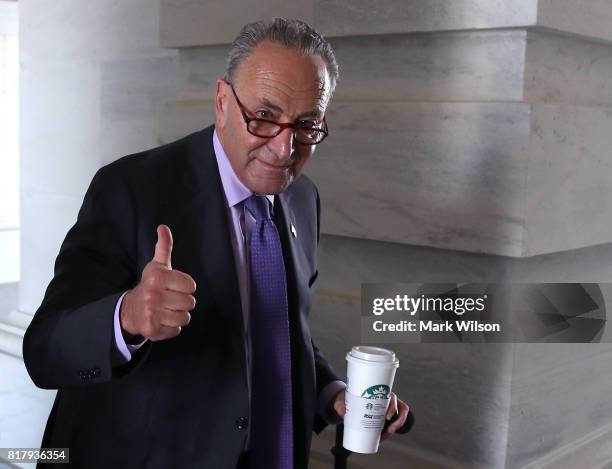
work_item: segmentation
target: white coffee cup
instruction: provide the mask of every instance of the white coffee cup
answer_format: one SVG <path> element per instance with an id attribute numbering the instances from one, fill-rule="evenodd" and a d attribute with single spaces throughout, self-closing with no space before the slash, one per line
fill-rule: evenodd
<path id="1" fill-rule="evenodd" d="M 354 346 L 346 357 L 347 363 L 347 386 L 345 394 L 346 413 L 344 417 L 344 425 L 343 446 L 350 451 L 367 454 L 376 453 L 378 449 L 380 436 L 384 423 L 396 370 L 399 366 L 399 361 L 392 351 L 382 348 L 370 346 Z"/>

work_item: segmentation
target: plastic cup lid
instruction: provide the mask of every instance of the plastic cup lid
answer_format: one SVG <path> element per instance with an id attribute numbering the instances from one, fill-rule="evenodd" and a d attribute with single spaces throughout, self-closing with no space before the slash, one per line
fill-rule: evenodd
<path id="1" fill-rule="evenodd" d="M 369 362 L 373 362 L 381 364 L 394 364 L 398 363 L 394 352 L 390 350 L 378 347 L 370 346 L 354 346 L 347 356 L 347 357 L 355 358 Z"/>

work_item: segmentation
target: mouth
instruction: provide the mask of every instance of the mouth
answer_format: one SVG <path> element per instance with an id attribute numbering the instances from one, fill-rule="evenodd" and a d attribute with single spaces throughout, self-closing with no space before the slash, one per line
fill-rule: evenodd
<path id="1" fill-rule="evenodd" d="M 268 169 L 268 170 L 281 172 L 287 170 L 292 166 L 290 165 L 274 165 L 266 162 L 260 159 L 256 159 L 264 168 Z"/>

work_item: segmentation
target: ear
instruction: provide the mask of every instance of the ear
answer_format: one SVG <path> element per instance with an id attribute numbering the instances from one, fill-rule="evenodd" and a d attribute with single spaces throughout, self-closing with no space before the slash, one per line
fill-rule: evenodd
<path id="1" fill-rule="evenodd" d="M 223 80 L 219 79 L 216 83 L 215 108 L 215 124 L 216 128 L 222 129 L 225 127 L 228 117 L 228 109 L 229 105 L 228 100 L 228 93 L 229 85 Z"/>

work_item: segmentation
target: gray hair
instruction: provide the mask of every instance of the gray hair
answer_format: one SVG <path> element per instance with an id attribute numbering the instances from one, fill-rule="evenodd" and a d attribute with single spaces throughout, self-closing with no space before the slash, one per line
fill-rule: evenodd
<path id="1" fill-rule="evenodd" d="M 259 21 L 250 23 L 244 26 L 232 43 L 227 59 L 224 79 L 230 83 L 233 83 L 237 67 L 248 57 L 259 43 L 265 40 L 291 48 L 304 55 L 319 55 L 325 61 L 331 84 L 330 89 L 330 97 L 333 93 L 339 76 L 338 66 L 331 44 L 315 30 L 305 22 L 295 19 L 277 18 L 267 21 Z"/>

